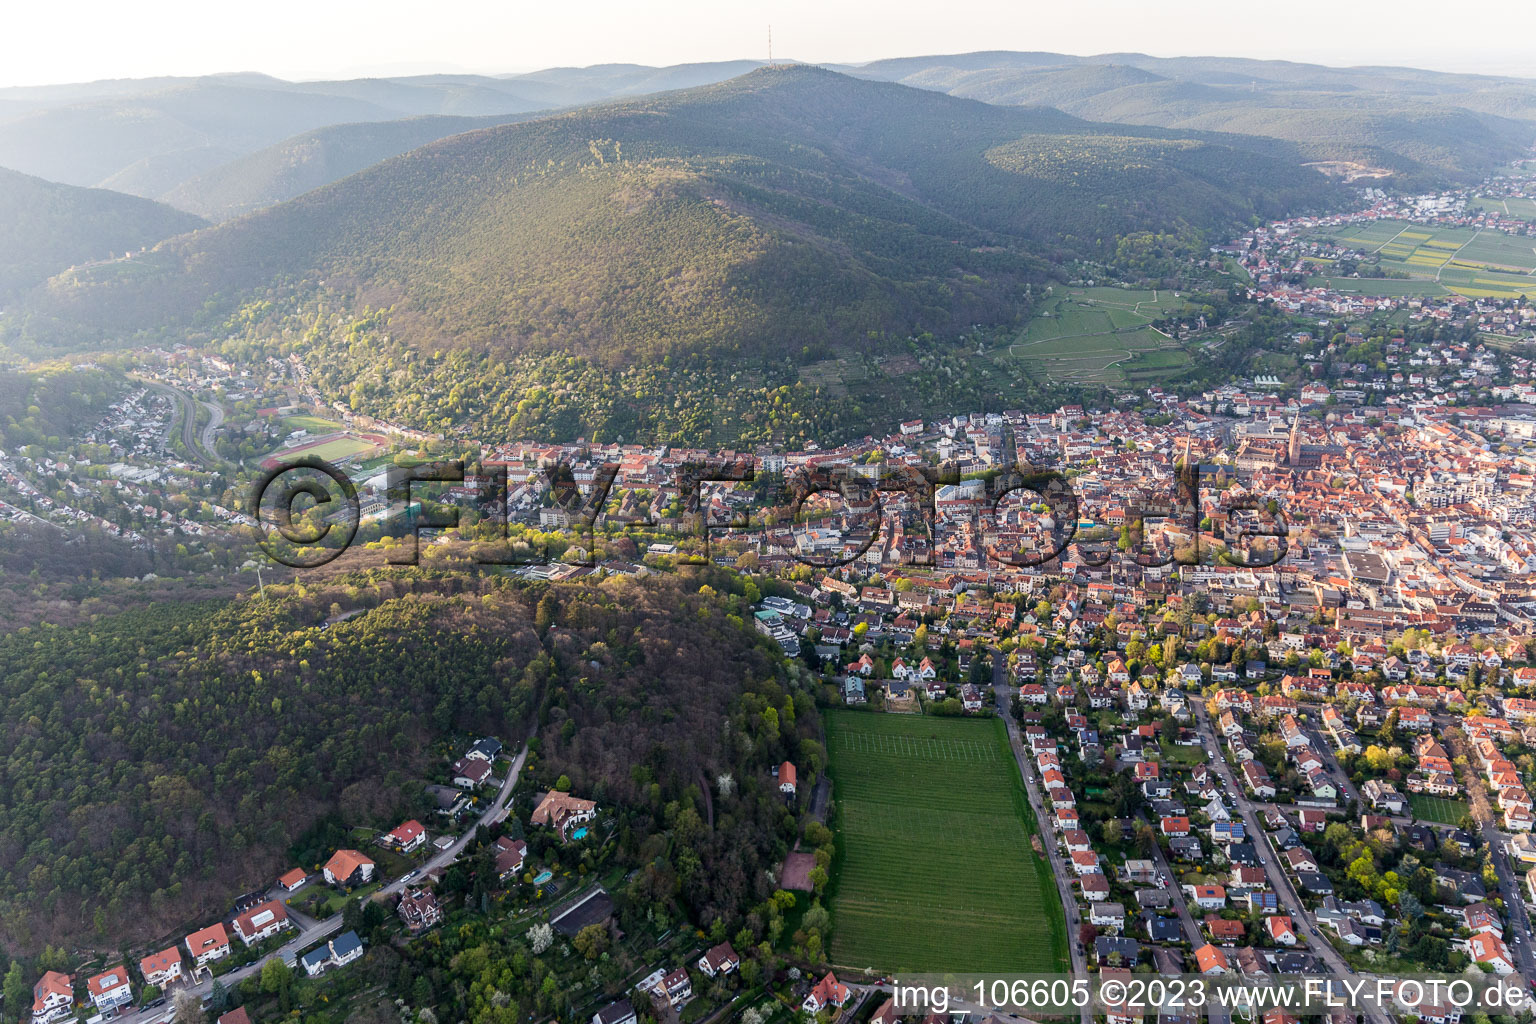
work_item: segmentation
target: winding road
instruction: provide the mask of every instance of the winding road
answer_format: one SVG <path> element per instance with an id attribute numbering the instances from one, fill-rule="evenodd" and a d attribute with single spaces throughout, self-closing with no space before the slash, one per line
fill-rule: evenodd
<path id="1" fill-rule="evenodd" d="M 224 410 L 219 404 L 200 400 L 183 390 L 153 379 L 137 375 L 130 375 L 132 379 L 148 388 L 169 396 L 178 404 L 183 444 L 190 456 L 209 469 L 219 469 L 224 463 L 212 451 L 214 434 L 225 418 Z M 209 421 L 199 434 L 196 425 L 198 404 L 209 410 Z"/>

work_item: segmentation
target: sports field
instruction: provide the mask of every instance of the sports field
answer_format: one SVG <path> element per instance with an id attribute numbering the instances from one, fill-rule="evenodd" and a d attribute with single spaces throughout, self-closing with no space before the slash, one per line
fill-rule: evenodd
<path id="1" fill-rule="evenodd" d="M 1186 302 L 1170 291 L 1132 290 L 1109 287 L 1069 288 L 1058 286 L 1036 309 L 1036 314 L 1013 341 L 998 352 L 997 359 L 1020 362 L 1032 375 L 1057 381 L 1119 385 L 1152 381 L 1187 364 L 1189 356 L 1177 342 L 1149 327 L 1155 320 L 1184 309 Z"/>
<path id="2" fill-rule="evenodd" d="M 290 431 L 303 429 L 315 437 L 344 429 L 344 423 L 308 414 L 294 414 L 282 417 L 281 421 L 286 430 Z"/>
<path id="3" fill-rule="evenodd" d="M 1409 279 L 1362 280 L 1344 277 L 1330 278 L 1328 263 L 1318 263 L 1319 279 L 1345 291 L 1384 295 L 1441 295 L 1450 290 L 1470 297 L 1513 298 L 1536 292 L 1536 238 L 1470 228 L 1440 227 L 1397 221 L 1376 222 L 1318 229 L 1316 236 L 1330 237 L 1350 247 L 1379 256 L 1382 269 L 1407 274 Z"/>
<path id="4" fill-rule="evenodd" d="M 870 966 L 878 971 L 1057 971 L 1067 966 L 1064 916 L 1047 862 L 1030 845 L 1034 825 L 1002 721 L 868 713 L 837 709 L 825 715 L 842 856 L 832 900 L 834 927 L 830 953 L 834 965 L 857 970 Z"/>
<path id="5" fill-rule="evenodd" d="M 1408 800 L 1414 816 L 1420 820 L 1452 825 L 1457 825 L 1469 811 L 1468 804 L 1464 801 L 1424 793 L 1413 793 L 1408 795 Z"/>
<path id="6" fill-rule="evenodd" d="M 347 457 L 374 450 L 377 446 L 363 439 L 348 436 L 325 441 L 311 446 L 274 453 L 274 457 L 281 462 L 288 462 L 306 456 L 316 456 L 330 462 L 335 462 Z"/>

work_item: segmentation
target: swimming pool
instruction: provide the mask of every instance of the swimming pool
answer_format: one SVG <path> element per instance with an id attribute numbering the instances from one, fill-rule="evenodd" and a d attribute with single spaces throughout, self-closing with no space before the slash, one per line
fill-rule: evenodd
<path id="1" fill-rule="evenodd" d="M 584 839 L 588 833 L 588 829 L 584 825 L 573 832 L 573 838 L 577 840 Z"/>
<path id="2" fill-rule="evenodd" d="M 546 869 L 534 878 L 534 884 L 542 884 L 550 880 L 554 876 L 551 870 Z"/>

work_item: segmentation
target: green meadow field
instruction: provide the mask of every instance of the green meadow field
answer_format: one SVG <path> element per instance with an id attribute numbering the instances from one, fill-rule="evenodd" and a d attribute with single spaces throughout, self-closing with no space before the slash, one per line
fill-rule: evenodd
<path id="1" fill-rule="evenodd" d="M 1469 813 L 1469 807 L 1466 801 L 1451 799 L 1431 794 L 1411 793 L 1408 797 L 1409 804 L 1415 817 L 1423 821 L 1436 822 L 1449 825 L 1458 825 L 1463 817 Z"/>
<path id="2" fill-rule="evenodd" d="M 273 457 L 282 462 L 290 462 L 303 457 L 316 456 L 329 462 L 333 462 L 363 453 L 375 451 L 378 446 L 371 442 L 360 438 L 348 436 L 334 439 L 312 447 L 301 450 L 286 450 L 273 453 Z"/>
<path id="3" fill-rule="evenodd" d="M 1030 845 L 1035 826 L 1001 720 L 870 713 L 838 709 L 827 712 L 827 733 L 837 815 L 834 821 L 842 854 L 831 902 L 834 924 L 830 953 L 834 965 L 881 971 L 1057 971 L 1067 964 L 1064 916 L 1048 864 Z"/>
<path id="4" fill-rule="evenodd" d="M 1059 287 L 1039 305 L 1036 314 L 1014 340 L 997 353 L 997 360 L 1019 362 L 1031 375 L 1056 381 L 1116 385 L 1150 382 L 1186 366 L 1190 359 L 1181 345 L 1148 326 L 1156 320 L 1184 309 L 1186 302 L 1169 291 L 1133 290 L 1108 287 L 1074 288 Z"/>
<path id="5" fill-rule="evenodd" d="M 1536 220 L 1536 199 L 1526 198 L 1510 198 L 1506 199 L 1485 197 L 1479 197 L 1468 204 L 1474 208 L 1489 210 L 1524 220 Z"/>

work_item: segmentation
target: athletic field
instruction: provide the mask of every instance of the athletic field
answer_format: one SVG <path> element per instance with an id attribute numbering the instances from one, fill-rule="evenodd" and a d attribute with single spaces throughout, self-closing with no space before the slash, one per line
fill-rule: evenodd
<path id="1" fill-rule="evenodd" d="M 897 972 L 1057 971 L 1065 968 L 1067 938 L 1059 898 L 1046 861 L 1031 848 L 1033 821 L 1001 720 L 946 718 L 834 710 L 826 718 L 841 859 L 833 892 L 832 963 L 845 968 Z"/>

